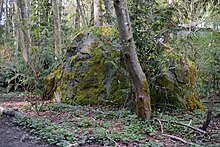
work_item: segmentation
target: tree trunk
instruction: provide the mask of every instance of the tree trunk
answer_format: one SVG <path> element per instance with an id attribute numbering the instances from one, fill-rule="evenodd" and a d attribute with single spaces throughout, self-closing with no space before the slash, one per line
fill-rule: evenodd
<path id="1" fill-rule="evenodd" d="M 80 28 L 80 18 L 81 14 L 79 8 L 80 7 L 77 2 L 76 10 L 75 23 L 75 28 L 78 29 Z M 77 1 L 78 1 L 79 0 L 77 0 Z"/>
<path id="2" fill-rule="evenodd" d="M 4 32 L 6 32 L 5 36 L 5 40 L 8 40 L 9 28 L 9 20 L 8 7 L 8 0 L 6 0 L 5 3 L 5 16 L 6 16 L 5 20 L 6 18 L 5 23 L 5 28 L 8 29 Z"/>
<path id="3" fill-rule="evenodd" d="M 30 32 L 30 0 L 19 0 L 19 3 L 17 3 L 21 6 L 19 7 L 21 11 L 21 22 L 23 23 L 21 23 L 25 28 L 26 29 L 22 29 L 24 36 L 24 40 L 25 46 L 28 52 L 29 50 L 30 52 L 32 45 L 32 44 Z"/>
<path id="4" fill-rule="evenodd" d="M 113 14 L 113 10 L 112 6 L 113 6 L 110 0 L 103 0 L 104 2 L 106 12 L 107 16 L 107 22 L 110 26 L 111 25 L 113 24 L 112 20 Z"/>
<path id="5" fill-rule="evenodd" d="M 27 11 L 26 20 L 27 32 L 26 37 L 27 35 L 26 39 L 27 37 L 27 46 L 29 51 L 31 51 L 32 46 L 32 42 L 30 28 L 31 28 L 30 24 L 31 22 L 30 18 L 30 14 L 31 0 L 27 0 L 26 5 L 27 3 L 27 8 L 26 13 Z"/>
<path id="6" fill-rule="evenodd" d="M 14 38 L 14 45 L 15 49 L 14 54 L 16 65 L 18 65 L 18 51 L 19 45 L 18 47 L 19 42 L 18 44 L 19 38 L 19 32 L 18 23 L 19 19 L 18 21 L 19 15 L 17 14 L 19 14 L 18 10 L 17 5 L 16 3 L 13 3 L 14 13 L 13 18 L 14 16 L 13 27 L 14 32 L 13 30 L 14 34 L 13 33 Z"/>
<path id="7" fill-rule="evenodd" d="M 94 24 L 94 1 L 92 1 L 91 4 L 91 14 L 90 25 L 93 26 Z"/>
<path id="8" fill-rule="evenodd" d="M 28 63 L 28 54 L 27 49 L 25 44 L 24 31 L 23 29 L 22 31 L 22 26 L 25 20 L 24 21 L 25 16 L 24 18 L 25 12 L 24 13 L 25 9 L 25 5 L 24 7 L 22 3 L 24 3 L 20 0 L 16 0 L 15 9 L 15 11 L 18 13 L 15 13 L 17 20 L 18 26 L 17 30 L 18 29 L 17 31 L 19 35 L 19 39 L 22 52 L 22 55 L 24 60 L 27 65 Z"/>
<path id="9" fill-rule="evenodd" d="M 3 10 L 4 8 L 3 9 L 4 0 L 0 0 L 0 20 L 2 17 Z"/>
<path id="10" fill-rule="evenodd" d="M 54 24 L 55 40 L 55 50 L 56 54 L 61 54 L 61 37 L 60 26 L 60 22 L 59 9 L 58 2 L 57 0 L 53 0 L 52 2 L 53 8 L 54 20 Z"/>
<path id="11" fill-rule="evenodd" d="M 143 119 L 148 119 L 148 121 L 151 117 L 150 93 L 147 80 L 145 75 L 143 72 L 138 59 L 137 54 L 136 48 L 133 37 L 131 28 L 130 19 L 128 12 L 126 0 L 114 0 L 114 6 L 115 8 L 118 25 L 118 29 L 119 31 L 122 44 L 122 52 L 125 62 L 126 66 L 131 77 L 135 88 L 135 93 L 136 97 L 135 101 L 136 105 L 136 112 L 138 116 L 139 117 Z"/>
<path id="12" fill-rule="evenodd" d="M 102 0 L 94 0 L 94 25 L 97 26 L 102 26 L 103 25 L 102 22 L 102 10 L 101 12 L 102 8 Z"/>
<path id="13" fill-rule="evenodd" d="M 84 26 L 87 27 L 87 22 L 85 18 L 85 16 L 82 9 L 80 2 L 80 0 L 76 0 L 77 4 L 76 12 L 77 10 L 79 11 L 76 13 L 81 12 L 79 13 L 82 18 Z M 80 17 L 79 16 L 79 18 L 80 18 Z M 76 17 L 76 19 L 77 19 L 77 18 Z"/>

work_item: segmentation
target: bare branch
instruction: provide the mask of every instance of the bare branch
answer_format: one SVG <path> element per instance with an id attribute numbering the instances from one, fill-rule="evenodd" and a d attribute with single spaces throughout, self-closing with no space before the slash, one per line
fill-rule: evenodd
<path id="1" fill-rule="evenodd" d="M 191 142 L 189 142 L 179 137 L 171 135 L 166 134 L 162 134 L 163 136 L 168 137 L 172 139 L 180 141 L 186 144 L 193 145 L 191 146 L 201 147 L 199 145 Z"/>
<path id="2" fill-rule="evenodd" d="M 162 122 L 171 123 L 180 125 L 190 128 L 194 130 L 202 133 L 204 134 L 208 133 L 205 131 L 190 125 L 182 123 L 182 122 L 173 121 L 163 120 L 159 120 Z"/>

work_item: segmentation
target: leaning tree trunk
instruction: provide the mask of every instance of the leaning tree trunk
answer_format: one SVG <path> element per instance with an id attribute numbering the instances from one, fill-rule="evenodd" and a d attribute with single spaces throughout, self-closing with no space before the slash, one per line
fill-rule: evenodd
<path id="1" fill-rule="evenodd" d="M 128 12 L 126 0 L 114 0 L 114 6 L 115 8 L 118 25 L 118 29 L 119 31 L 122 44 L 122 51 L 126 66 L 130 75 L 132 79 L 132 81 L 135 87 L 135 91 L 136 99 L 135 98 L 136 106 L 136 112 L 138 116 L 139 117 L 143 119 L 148 119 L 148 121 L 151 117 L 150 93 L 147 80 L 145 75 L 140 65 L 137 55 L 136 47 L 134 41 L 131 28 L 130 19 Z"/>

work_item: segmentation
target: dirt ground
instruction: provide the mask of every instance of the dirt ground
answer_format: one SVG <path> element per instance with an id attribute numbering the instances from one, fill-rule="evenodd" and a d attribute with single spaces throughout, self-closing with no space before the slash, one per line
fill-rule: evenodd
<path id="1" fill-rule="evenodd" d="M 0 147 L 49 147 L 49 145 L 45 142 L 40 141 L 39 139 L 29 134 L 27 130 L 20 128 L 14 125 L 11 119 L 13 118 L 6 116 L 0 116 Z"/>
<path id="2" fill-rule="evenodd" d="M 7 116 L 3 115 L 4 116 L 0 116 L 0 147 L 52 147 L 48 143 L 41 140 L 34 136 L 29 133 L 29 130 L 21 128 L 15 125 L 12 121 L 12 117 Z M 0 98 L 0 106 L 4 107 L 5 108 L 9 108 L 22 112 L 22 108 L 23 106 L 29 104 L 24 100 L 26 99 L 19 97 L 21 98 Z"/>

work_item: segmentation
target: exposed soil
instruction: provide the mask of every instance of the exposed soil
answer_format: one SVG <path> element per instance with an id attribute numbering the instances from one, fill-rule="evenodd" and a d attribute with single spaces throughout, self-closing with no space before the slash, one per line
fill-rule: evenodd
<path id="1" fill-rule="evenodd" d="M 11 119 L 13 118 L 6 116 L 0 116 L 0 147 L 49 147 L 49 145 L 47 143 L 40 140 L 34 136 L 30 135 L 31 134 L 27 132 L 27 130 L 20 128 L 14 125 Z"/>

